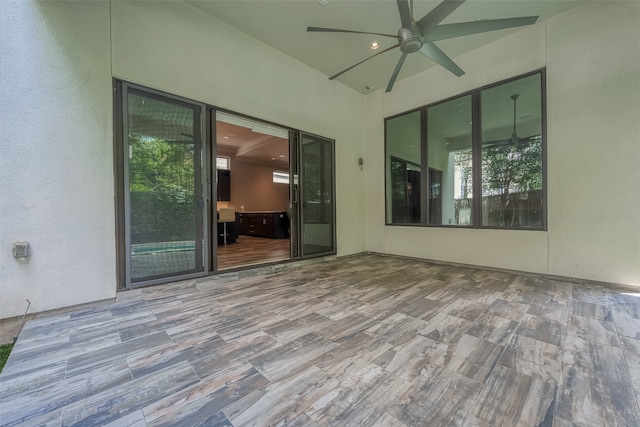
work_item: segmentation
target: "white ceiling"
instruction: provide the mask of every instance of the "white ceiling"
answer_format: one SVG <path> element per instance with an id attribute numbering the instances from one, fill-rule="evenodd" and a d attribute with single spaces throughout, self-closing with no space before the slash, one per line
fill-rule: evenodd
<path id="1" fill-rule="evenodd" d="M 184 0 L 189 4 L 201 11 L 215 17 L 325 74 L 330 76 L 376 53 L 368 47 L 372 41 L 379 41 L 382 50 L 396 43 L 396 39 L 359 34 L 335 33 L 307 33 L 307 26 L 325 27 L 391 34 L 396 34 L 401 25 L 396 0 L 329 0 L 328 6 L 322 6 L 315 0 Z M 539 23 L 584 1 L 578 0 L 468 0 L 441 23 L 445 24 L 488 19 L 508 18 L 523 16 L 540 16 Z M 362 64 L 336 79 L 360 92 L 365 93 L 385 87 L 400 56 L 399 50 L 395 49 Z M 478 48 L 519 29 L 508 29 L 442 41 L 435 43 L 448 55 L 453 58 Z M 432 61 L 417 52 L 408 56 L 397 80 L 408 77 L 435 65 Z M 438 4 L 440 0 L 414 0 L 414 19 L 418 20 Z M 467 68 L 466 73 L 475 72 Z"/>
<path id="2" fill-rule="evenodd" d="M 287 170 L 289 159 L 289 145 L 287 129 L 278 128 L 255 121 L 238 117 L 223 113 L 218 113 L 216 124 L 216 142 L 218 154 L 234 156 L 234 160 L 267 165 Z"/>

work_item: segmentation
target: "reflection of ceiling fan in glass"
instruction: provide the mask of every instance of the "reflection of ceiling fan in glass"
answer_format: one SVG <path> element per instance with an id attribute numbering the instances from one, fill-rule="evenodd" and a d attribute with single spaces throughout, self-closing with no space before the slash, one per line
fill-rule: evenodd
<path id="1" fill-rule="evenodd" d="M 523 143 L 527 143 L 537 135 L 533 135 L 528 137 L 522 138 L 519 137 L 516 130 L 516 121 L 517 101 L 519 97 L 519 94 L 514 94 L 510 97 L 513 102 L 513 129 L 512 134 L 510 139 L 489 141 L 483 141 L 482 146 L 493 147 L 510 145 L 514 146 Z"/>
<path id="2" fill-rule="evenodd" d="M 396 35 L 380 33 L 317 27 L 308 27 L 307 32 L 329 32 L 367 34 L 395 38 L 398 43 L 345 69 L 328 78 L 332 80 L 368 60 L 383 53 L 399 47 L 402 53 L 387 85 L 386 92 L 391 91 L 401 68 L 406 58 L 409 53 L 419 52 L 459 77 L 464 74 L 463 70 L 448 56 L 432 42 L 491 31 L 534 24 L 537 20 L 538 16 L 486 20 L 447 24 L 439 24 L 461 5 L 466 0 L 444 0 L 417 22 L 413 17 L 413 0 L 396 0 L 402 25 Z"/>

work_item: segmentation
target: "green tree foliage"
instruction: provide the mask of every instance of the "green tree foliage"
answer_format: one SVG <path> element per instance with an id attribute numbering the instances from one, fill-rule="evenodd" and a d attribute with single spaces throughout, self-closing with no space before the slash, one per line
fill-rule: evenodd
<path id="1" fill-rule="evenodd" d="M 133 134 L 129 138 L 132 149 L 129 161 L 129 167 L 132 243 L 145 243 L 194 239 L 195 170 L 194 153 L 194 144 L 179 142 L 169 142 L 162 139 Z"/>
<path id="2" fill-rule="evenodd" d="M 0 345 L 0 372 L 1 372 L 9 357 L 13 347 L 13 344 L 3 344 L 5 345 Z"/>
<path id="3" fill-rule="evenodd" d="M 542 141 L 540 136 L 536 136 L 510 144 L 490 146 L 482 148 L 482 192 L 484 201 L 483 210 L 487 210 L 491 225 L 502 226 L 530 226 L 531 219 L 522 219 L 523 200 L 530 198 L 534 194 L 541 195 L 542 185 Z"/>

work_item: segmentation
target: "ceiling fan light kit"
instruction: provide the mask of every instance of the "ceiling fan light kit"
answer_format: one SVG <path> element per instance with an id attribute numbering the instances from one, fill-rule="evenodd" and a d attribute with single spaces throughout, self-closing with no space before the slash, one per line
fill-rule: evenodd
<path id="1" fill-rule="evenodd" d="M 393 38 L 397 40 L 396 44 L 373 55 L 328 78 L 332 80 L 366 61 L 396 48 L 400 48 L 401 55 L 387 85 L 386 92 L 391 91 L 407 55 L 413 53 L 418 52 L 446 69 L 458 77 L 463 75 L 464 71 L 448 56 L 434 44 L 434 41 L 443 40 L 486 32 L 535 24 L 539 16 L 483 20 L 449 24 L 440 23 L 463 4 L 465 0 L 444 0 L 417 22 L 413 17 L 413 0 L 396 0 L 402 25 L 396 35 L 381 33 L 318 27 L 308 27 L 307 32 L 330 32 L 367 34 Z"/>

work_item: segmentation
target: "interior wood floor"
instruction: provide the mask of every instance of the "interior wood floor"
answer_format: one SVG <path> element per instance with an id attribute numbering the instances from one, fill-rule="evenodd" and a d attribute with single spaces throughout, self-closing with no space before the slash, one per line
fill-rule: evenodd
<path id="1" fill-rule="evenodd" d="M 235 243 L 217 246 L 217 251 L 218 270 L 262 263 L 286 260 L 290 259 L 290 239 L 273 239 L 250 236 L 240 235 Z"/>
<path id="2" fill-rule="evenodd" d="M 261 276 L 212 279 L 152 287 L 121 295 L 121 301 L 106 306 L 28 321 L 0 378 L 0 420 L 2 425 L 219 426 L 580 426 L 640 426 L 640 294 L 618 289 L 487 270 L 436 265 L 426 262 L 373 255 L 362 255 L 281 270 Z"/>

